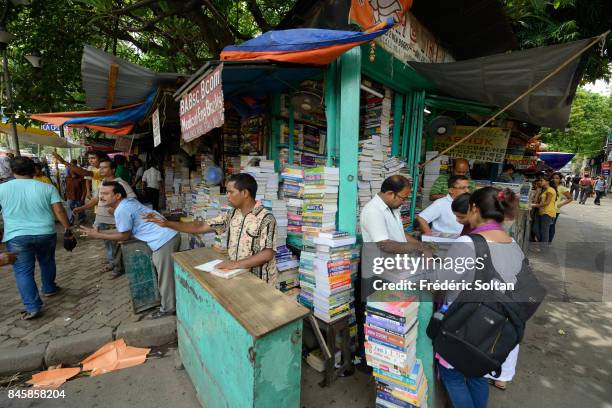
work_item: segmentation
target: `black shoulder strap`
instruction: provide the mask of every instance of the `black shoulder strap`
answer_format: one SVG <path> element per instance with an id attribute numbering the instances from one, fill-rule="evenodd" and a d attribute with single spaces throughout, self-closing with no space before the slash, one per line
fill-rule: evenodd
<path id="1" fill-rule="evenodd" d="M 484 281 L 496 278 L 503 282 L 500 275 L 497 272 L 493 264 L 488 244 L 485 238 L 479 234 L 469 234 L 469 236 L 472 240 L 474 242 L 476 259 L 481 259 L 485 267 L 481 269 L 475 267 L 475 280 L 482 280 Z"/>

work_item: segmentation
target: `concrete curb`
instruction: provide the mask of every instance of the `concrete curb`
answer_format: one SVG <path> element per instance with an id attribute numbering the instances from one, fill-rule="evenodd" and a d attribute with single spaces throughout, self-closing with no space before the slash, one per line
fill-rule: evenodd
<path id="1" fill-rule="evenodd" d="M 39 370 L 49 366 L 61 363 L 66 364 L 76 364 L 86 356 L 94 352 L 103 345 L 115 339 L 123 338 L 127 345 L 138 347 L 156 347 L 171 343 L 177 340 L 176 327 L 176 319 L 174 316 L 119 325 L 114 331 L 111 327 L 86 332 L 81 334 L 55 339 L 48 343 L 15 348 L 0 348 L 0 375 L 8 375 L 16 373 Z"/>

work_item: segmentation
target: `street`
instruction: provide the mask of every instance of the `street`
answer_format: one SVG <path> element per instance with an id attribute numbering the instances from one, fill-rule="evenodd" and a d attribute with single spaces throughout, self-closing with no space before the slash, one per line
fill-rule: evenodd
<path id="1" fill-rule="evenodd" d="M 549 297 L 528 324 L 526 336 L 521 346 L 516 376 L 505 392 L 492 388 L 489 406 L 499 408 L 527 407 L 550 408 L 568 407 L 612 408 L 612 281 L 609 268 L 612 264 L 603 257 L 604 241 L 612 234 L 612 200 L 605 198 L 599 208 L 590 201 L 586 205 L 570 204 L 558 220 L 556 237 L 551 252 L 532 250 L 529 255 L 532 265 L 549 290 Z M 62 387 L 66 398 L 54 400 L 26 400 L 8 399 L 5 390 L 0 396 L 0 406 L 10 408 L 33 407 L 169 407 L 177 408 L 198 406 L 194 389 L 185 370 L 175 370 L 176 348 L 156 352 L 142 365 L 93 378 L 83 377 L 68 382 Z M 302 404 L 304 408 L 327 407 L 343 407 L 368 408 L 374 406 L 375 391 L 372 377 L 358 370 L 352 377 L 339 379 L 331 388 L 319 388 L 320 375 L 304 363 L 302 373 Z M 601 301 L 604 292 L 608 303 Z"/>

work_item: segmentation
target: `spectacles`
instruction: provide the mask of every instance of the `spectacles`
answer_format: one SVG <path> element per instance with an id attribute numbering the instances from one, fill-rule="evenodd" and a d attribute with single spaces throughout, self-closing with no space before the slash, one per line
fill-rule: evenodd
<path id="1" fill-rule="evenodd" d="M 409 194 L 408 196 L 401 196 L 400 194 L 396 193 L 394 193 L 396 197 L 398 197 L 401 201 L 405 201 L 409 199 L 410 198 Z"/>

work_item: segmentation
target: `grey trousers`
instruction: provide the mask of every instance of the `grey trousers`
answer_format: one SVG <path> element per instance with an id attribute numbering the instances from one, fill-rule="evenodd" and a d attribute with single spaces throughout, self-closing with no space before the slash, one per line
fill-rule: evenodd
<path id="1" fill-rule="evenodd" d="M 152 253 L 152 262 L 157 274 L 159 288 L 161 299 L 161 305 L 160 310 L 163 312 L 175 312 L 175 291 L 174 268 L 172 254 L 179 251 L 181 239 L 178 232 L 172 239 L 167 242 L 160 248 Z"/>

